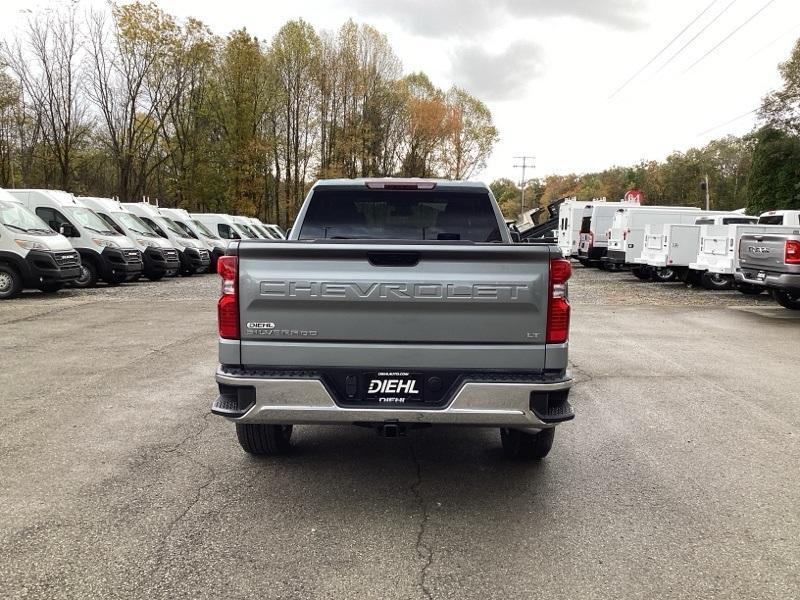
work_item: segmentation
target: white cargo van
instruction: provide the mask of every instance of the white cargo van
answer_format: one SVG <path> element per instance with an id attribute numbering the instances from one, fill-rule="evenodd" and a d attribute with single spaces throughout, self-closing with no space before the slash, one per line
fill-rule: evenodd
<path id="1" fill-rule="evenodd" d="M 602 264 L 601 260 L 606 255 L 608 243 L 607 238 L 616 210 L 624 206 L 632 206 L 627 202 L 600 202 L 595 201 L 586 204 L 583 209 L 580 228 L 578 254 L 578 260 L 585 266 Z"/>
<path id="2" fill-rule="evenodd" d="M 256 231 L 262 238 L 267 239 L 279 239 L 272 230 L 269 229 L 261 223 L 258 219 L 254 218 L 247 218 L 248 221 L 252 229 Z"/>
<path id="3" fill-rule="evenodd" d="M 693 223 L 646 224 L 642 256 L 636 261 L 649 267 L 654 278 L 662 281 L 680 279 L 688 283 L 696 283 L 695 275 L 699 275 L 688 266 L 696 260 L 700 245 L 701 223 L 723 223 L 727 219 L 735 221 L 746 221 L 747 217 L 734 213 L 702 212 L 695 215 Z"/>
<path id="4" fill-rule="evenodd" d="M 80 259 L 78 253 L 64 236 L 54 231 L 31 211 L 24 207 L 22 203 L 4 190 L 0 189 L 0 300 L 14 298 L 23 288 L 35 288 L 48 293 L 56 292 L 66 284 L 75 281 L 80 275 Z"/>
<path id="5" fill-rule="evenodd" d="M 165 239 L 160 236 L 149 226 L 137 216 L 116 200 L 108 198 L 90 197 L 79 197 L 80 202 L 90 208 L 110 226 L 120 233 L 124 234 L 135 242 L 143 257 L 143 275 L 152 281 L 157 281 L 166 276 L 173 276 L 179 272 L 180 266 L 178 250 Z"/>
<path id="6" fill-rule="evenodd" d="M 160 212 L 170 218 L 189 236 L 203 243 L 210 254 L 209 272 L 216 273 L 216 267 L 218 258 L 225 254 L 228 243 L 212 233 L 208 228 L 193 219 L 186 209 L 176 209 L 162 208 Z"/>
<path id="7" fill-rule="evenodd" d="M 570 199 L 561 204 L 559 208 L 559 214 L 557 234 L 557 242 L 562 251 L 563 257 L 577 256 L 579 248 L 579 239 L 584 207 L 589 203 Z"/>
<path id="8" fill-rule="evenodd" d="M 192 213 L 191 216 L 196 220 L 204 224 L 214 233 L 224 240 L 243 239 L 249 239 L 254 237 L 238 224 L 236 224 L 231 216 L 224 214 L 202 213 Z"/>
<path id="9" fill-rule="evenodd" d="M 255 229 L 250 222 L 250 218 L 236 215 L 230 217 L 236 225 L 237 224 L 239 228 L 248 233 L 249 237 L 256 239 L 264 239 L 265 235 Z"/>
<path id="10" fill-rule="evenodd" d="M 277 239 L 286 239 L 286 234 L 284 230 L 279 226 L 275 224 L 266 224 L 256 219 L 266 230 L 272 232 L 276 240 Z"/>
<path id="11" fill-rule="evenodd" d="M 125 207 L 138 216 L 158 234 L 169 241 L 178 251 L 180 263 L 180 273 L 185 276 L 207 271 L 210 263 L 210 254 L 203 243 L 198 240 L 193 240 L 173 221 L 168 217 L 164 216 L 159 208 L 148 203 L 122 203 Z"/>
<path id="12" fill-rule="evenodd" d="M 629 205 L 617 208 L 613 218 L 607 242 L 608 243 L 606 255 L 602 260 L 604 268 L 608 270 L 618 270 L 624 267 L 632 267 L 632 273 L 642 279 L 649 279 L 650 271 L 635 261 L 641 257 L 643 249 L 645 225 L 650 224 L 663 224 L 667 223 L 688 224 L 693 224 L 701 212 L 698 207 L 666 206 L 633 206 Z"/>
<path id="13" fill-rule="evenodd" d="M 765 212 L 760 215 L 758 220 L 758 224 L 769 225 L 790 226 L 795 227 L 800 226 L 800 210 L 775 210 Z"/>
<path id="14" fill-rule="evenodd" d="M 68 238 L 73 248 L 81 255 L 81 272 L 79 278 L 72 284 L 78 287 L 93 287 L 100 278 L 111 286 L 136 279 L 142 274 L 143 264 L 141 254 L 133 240 L 117 232 L 90 209 L 78 201 L 73 195 L 63 191 L 34 189 L 13 189 L 7 191 L 19 200 L 53 229 L 60 232 Z"/>

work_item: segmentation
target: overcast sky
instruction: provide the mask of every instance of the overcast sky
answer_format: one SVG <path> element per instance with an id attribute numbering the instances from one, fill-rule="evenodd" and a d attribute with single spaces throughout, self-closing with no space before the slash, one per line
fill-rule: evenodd
<path id="1" fill-rule="evenodd" d="M 800 34 L 799 0 L 643 0 L 305 0 L 250 2 L 242 0 L 160 0 L 157 4 L 178 17 L 197 16 L 220 35 L 240 26 L 263 38 L 270 38 L 286 20 L 302 17 L 319 29 L 336 29 L 348 18 L 371 24 L 387 34 L 407 73 L 423 69 L 441 89 L 457 83 L 488 103 L 501 136 L 486 170 L 477 177 L 488 181 L 500 177 L 520 178 L 512 157 L 523 154 L 536 155 L 535 175 L 599 170 L 612 165 L 628 165 L 643 159 L 662 159 L 673 150 L 684 150 L 729 133 L 741 134 L 753 128 L 754 114 L 733 120 L 758 106 L 762 95 L 781 84 L 776 65 L 787 57 Z M 0 32 L 5 36 L 25 18 L 22 9 L 49 4 L 41 1 L 4 0 L 0 6 Z M 705 13 L 646 70 L 617 95 L 611 95 L 705 9 Z M 699 63 L 691 65 L 766 5 L 763 11 Z"/>

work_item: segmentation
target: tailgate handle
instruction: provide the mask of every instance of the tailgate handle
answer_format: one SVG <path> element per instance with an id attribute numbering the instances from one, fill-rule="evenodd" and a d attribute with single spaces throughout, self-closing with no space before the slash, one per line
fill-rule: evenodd
<path id="1" fill-rule="evenodd" d="M 420 259 L 420 254 L 417 252 L 371 252 L 367 254 L 370 264 L 374 266 L 405 267 L 413 266 L 417 265 Z"/>

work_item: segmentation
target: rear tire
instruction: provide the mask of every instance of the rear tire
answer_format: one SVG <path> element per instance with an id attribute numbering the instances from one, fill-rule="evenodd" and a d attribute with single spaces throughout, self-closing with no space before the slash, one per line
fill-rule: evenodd
<path id="1" fill-rule="evenodd" d="M 293 429 L 293 425 L 249 424 L 236 424 L 236 432 L 239 443 L 244 451 L 252 455 L 261 456 L 279 455 L 287 453 L 291 447 L 290 441 Z"/>
<path id="2" fill-rule="evenodd" d="M 677 274 L 673 269 L 667 268 L 657 268 L 652 271 L 652 277 L 655 281 L 660 282 L 669 282 L 673 281 L 677 278 Z"/>
<path id="3" fill-rule="evenodd" d="M 701 284 L 705 289 L 714 290 L 730 290 L 733 286 L 733 279 L 729 276 L 718 273 L 710 273 L 706 270 L 701 277 Z"/>
<path id="4" fill-rule="evenodd" d="M 11 299 L 17 296 L 22 291 L 22 278 L 18 272 L 13 267 L 4 264 L 0 264 L 0 300 Z"/>
<path id="5" fill-rule="evenodd" d="M 746 283 L 737 283 L 736 287 L 740 293 L 747 295 L 756 296 L 761 294 L 767 289 L 764 287 Z"/>
<path id="6" fill-rule="evenodd" d="M 540 460 L 547 456 L 552 447 L 554 439 L 555 428 L 543 429 L 536 433 L 531 433 L 515 429 L 501 428 L 500 430 L 501 438 L 504 454 L 507 458 L 529 460 Z"/>
<path id="7" fill-rule="evenodd" d="M 631 269 L 631 273 L 637 278 L 644 281 L 647 281 L 651 279 L 652 274 L 650 269 L 646 267 L 638 267 Z"/>
<path id="8" fill-rule="evenodd" d="M 777 303 L 785 308 L 793 310 L 800 310 L 800 291 L 788 292 L 790 291 L 773 289 L 772 294 Z"/>

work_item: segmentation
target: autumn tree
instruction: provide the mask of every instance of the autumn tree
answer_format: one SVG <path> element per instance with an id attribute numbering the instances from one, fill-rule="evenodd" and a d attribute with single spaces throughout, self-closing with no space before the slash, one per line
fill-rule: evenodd
<path id="1" fill-rule="evenodd" d="M 492 121 L 491 113 L 485 104 L 462 89 L 454 86 L 448 92 L 445 99 L 448 113 L 445 129 L 445 138 L 440 150 L 443 173 L 446 177 L 453 179 L 465 179 L 471 177 L 475 172 L 483 169 L 494 145 L 498 140 L 498 132 Z"/>
<path id="2" fill-rule="evenodd" d="M 27 104 L 34 112 L 44 144 L 58 167 L 57 185 L 62 188 L 69 188 L 72 182 L 72 171 L 76 149 L 87 136 L 90 124 L 87 108 L 82 96 L 84 75 L 82 41 L 78 22 L 77 3 L 63 8 L 38 14 L 29 20 L 24 35 L 24 39 L 17 39 L 13 44 L 6 42 L 2 48 L 4 58 L 16 76 Z"/>

